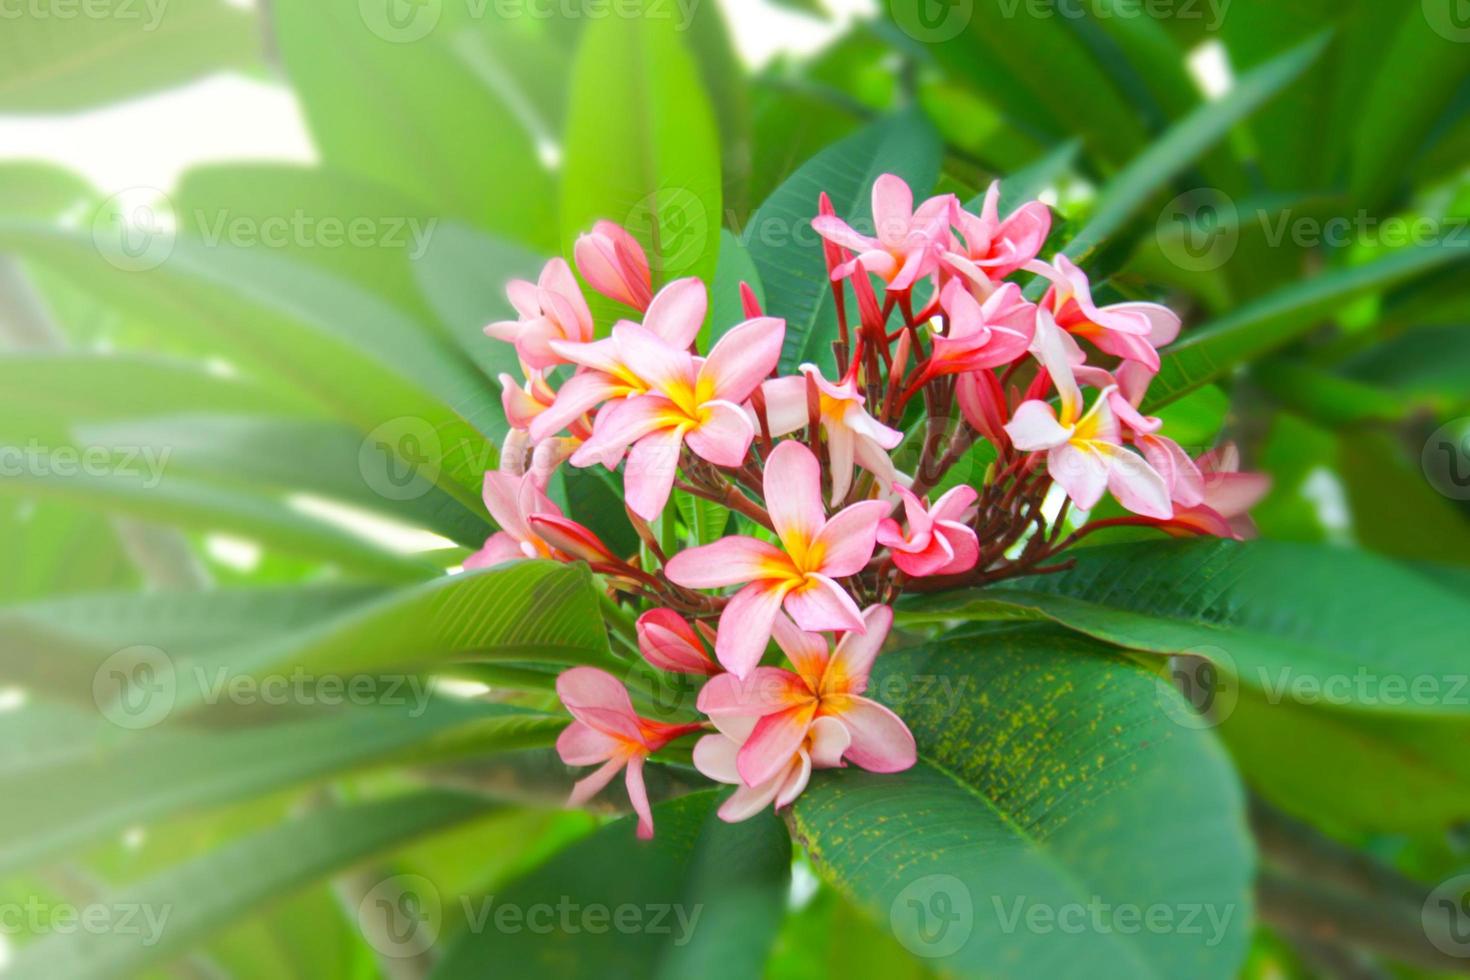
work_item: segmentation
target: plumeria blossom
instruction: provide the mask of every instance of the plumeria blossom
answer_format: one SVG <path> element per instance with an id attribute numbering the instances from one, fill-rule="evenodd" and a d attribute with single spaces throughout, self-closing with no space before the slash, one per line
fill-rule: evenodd
<path id="1" fill-rule="evenodd" d="M 728 670 L 743 678 L 755 668 L 766 648 L 778 611 L 783 608 L 806 631 L 866 629 L 855 600 L 836 580 L 860 572 L 873 555 L 878 524 L 889 507 L 884 501 L 872 500 L 855 503 L 827 519 L 822 501 L 820 468 L 816 456 L 803 444 L 789 440 L 776 446 L 766 463 L 763 494 L 781 547 L 753 537 L 735 536 L 678 553 L 664 568 L 671 582 L 697 590 L 744 584 L 723 609 L 716 644 L 716 658 Z"/>
<path id="2" fill-rule="evenodd" d="M 621 320 L 613 329 L 613 337 L 589 343 L 576 344 L 554 341 L 551 345 L 558 355 L 582 368 L 558 390 L 554 404 L 536 415 L 529 426 L 532 439 L 538 441 L 558 433 L 602 404 L 646 393 L 652 386 L 627 363 L 628 353 L 620 336 L 641 325 Z M 660 290 L 649 305 L 637 336 L 652 335 L 674 350 L 686 350 L 694 341 L 704 320 L 708 304 L 707 288 L 698 279 L 692 277 L 674 281 Z"/>
<path id="3" fill-rule="evenodd" d="M 756 431 L 741 405 L 777 365 L 786 326 L 781 319 L 762 317 L 735 326 L 717 342 L 705 360 L 669 345 L 651 331 L 630 322 L 615 326 L 613 340 L 618 345 L 622 364 L 648 387 L 644 393 L 608 407 L 599 414 L 591 437 L 570 459 L 575 466 L 620 459 L 626 450 L 625 487 L 628 506 L 644 520 L 654 520 L 662 512 L 671 492 L 682 447 L 687 445 L 697 456 L 719 466 L 734 467 L 743 463 Z"/>
<path id="4" fill-rule="evenodd" d="M 487 335 L 514 345 L 520 359 L 532 368 L 546 369 L 562 362 L 550 345 L 553 340 L 584 342 L 593 340 L 593 320 L 585 299 L 568 265 L 563 259 L 555 258 L 547 262 L 536 284 L 521 280 L 512 280 L 507 287 L 507 295 L 519 316 L 517 320 L 492 322 L 483 329 Z"/>
<path id="5" fill-rule="evenodd" d="M 850 744 L 850 735 L 847 728 L 834 718 L 824 717 L 814 721 L 791 756 L 766 780 L 753 786 L 746 785 L 739 772 L 738 757 L 753 726 L 738 726 L 739 736 L 723 731 L 702 737 L 696 744 L 693 753 L 694 764 L 702 774 L 718 782 L 740 787 L 718 808 L 717 815 L 727 822 L 739 822 L 754 816 L 769 807 L 782 808 L 793 802 L 805 788 L 814 769 L 837 768 Z"/>
<path id="6" fill-rule="evenodd" d="M 1037 355 L 1050 376 L 1060 398 L 1060 412 L 1038 399 L 1022 403 L 1004 428 L 1017 449 L 1028 452 L 1046 452 L 1048 472 L 1080 509 L 1092 509 L 1107 489 L 1128 509 L 1143 516 L 1166 519 L 1173 515 L 1168 490 L 1161 476 L 1141 457 L 1123 448 L 1119 425 L 1110 404 L 1111 390 L 1104 389 L 1086 411 L 1060 332 L 1044 309 L 1038 323 Z"/>
<path id="7" fill-rule="evenodd" d="M 645 839 L 653 837 L 653 820 L 642 772 L 646 758 L 674 739 L 702 729 L 702 723 L 671 725 L 642 718 L 636 714 L 626 690 L 612 674 L 590 667 L 576 667 L 565 672 L 557 678 L 556 689 L 562 703 L 575 719 L 559 736 L 555 746 L 563 762 L 572 766 L 601 765 L 596 771 L 575 783 L 567 805 L 580 806 L 595 797 L 620 771 L 626 770 L 625 782 L 629 800 L 638 817 L 637 837 Z"/>
<path id="8" fill-rule="evenodd" d="M 758 787 L 784 771 L 818 719 L 833 718 L 846 728 L 850 739 L 841 756 L 872 772 L 897 772 L 911 767 L 917 758 L 914 738 L 897 714 L 864 695 L 873 663 L 892 626 L 893 614 L 889 606 L 872 606 L 863 613 L 864 632 L 848 631 L 829 654 L 828 642 L 819 635 L 800 630 L 784 616 L 778 615 L 774 625 L 775 639 L 796 670 L 760 666 L 744 679 L 728 673 L 713 678 L 701 691 L 697 707 L 717 723 L 742 728 L 741 719 L 757 719 L 737 754 L 736 768 L 746 787 Z"/>
<path id="9" fill-rule="evenodd" d="M 611 221 L 598 221 L 589 233 L 579 236 L 574 247 L 574 255 L 579 271 L 592 288 L 601 294 L 641 311 L 648 310 L 652 294 L 650 268 L 645 252 L 633 236 Z"/>
<path id="10" fill-rule="evenodd" d="M 952 280 L 942 291 L 941 303 L 949 318 L 948 334 L 934 336 L 932 353 L 928 365 L 916 381 L 920 385 L 931 377 L 984 370 L 1012 363 L 1022 357 L 1029 348 L 1035 335 L 1036 307 L 1024 299 L 1019 286 L 1008 282 L 992 293 L 983 304 L 974 299 L 959 280 Z"/>
<path id="11" fill-rule="evenodd" d="M 1121 522 L 1176 535 L 1246 536 L 1252 529 L 1245 511 L 1267 491 L 1264 476 L 1240 473 L 1231 445 L 1193 460 L 1141 406 L 1159 366 L 1158 347 L 1176 338 L 1180 319 L 1152 303 L 1095 304 L 1087 276 L 1063 254 L 1049 264 L 1036 259 L 1051 228 L 1050 210 L 1035 200 L 1001 218 L 998 187 L 992 184 L 976 216 L 947 194 L 918 205 L 904 181 L 887 173 L 872 185 L 874 236 L 862 235 L 837 217 L 826 193 L 813 202 L 837 327 L 831 346 L 788 375 L 778 369 L 786 322 L 747 284 L 730 285 L 719 306 L 739 301 L 744 318 L 702 356 L 696 345 L 712 300 L 697 277 L 655 284 L 647 257 L 631 233 L 605 220 L 576 240 L 575 263 L 584 285 L 636 312 L 598 323 L 566 261 L 551 260 L 537 281 L 508 287 L 518 318 L 487 326 L 487 335 L 515 345 L 522 376 L 499 376 L 507 421 L 498 470 L 485 474 L 484 505 L 500 529 L 463 563 L 469 570 L 516 560 L 585 561 L 618 628 L 632 620 L 643 678 L 660 671 L 697 690 L 698 718 L 671 725 L 639 717 L 619 680 L 590 666 L 565 671 L 555 686 L 573 719 L 556 743 L 564 762 L 599 768 L 576 783 L 569 803 L 583 804 L 623 772 L 642 838 L 654 832 L 643 778 L 645 761 L 681 735 L 703 733 L 693 749 L 694 766 L 709 779 L 735 787 L 718 812 L 728 822 L 793 803 L 816 770 L 854 766 L 885 774 L 914 765 L 916 740 L 898 715 L 866 696 L 871 669 L 892 628 L 894 604 L 904 592 L 975 586 L 1069 567 L 1054 558 L 1079 537 Z M 600 508 L 592 476 L 554 482 L 562 464 L 623 470 L 621 507 Z M 547 497 L 553 486 L 577 516 L 597 505 L 599 522 L 623 510 L 630 526 L 617 551 Z M 1044 275 L 1051 285 L 1039 303 L 1029 302 L 1014 274 Z M 1107 490 L 1138 517 L 1086 515 Z M 1078 507 L 1045 507 L 1058 485 Z M 955 466 L 981 459 L 985 467 L 957 481 Z M 772 637 L 789 666 L 775 666 Z"/>
<path id="12" fill-rule="evenodd" d="M 943 255 L 943 264 L 960 276 L 981 295 L 988 295 L 999 281 L 1014 273 L 1036 258 L 1044 244 L 1051 228 L 1052 221 L 1050 208 L 1040 201 L 1027 202 L 1002 221 L 999 217 L 1000 184 L 997 180 L 989 186 L 979 217 L 957 207 L 954 218 L 959 237 Z"/>
<path id="13" fill-rule="evenodd" d="M 1161 526 L 1170 534 L 1201 533 L 1242 540 L 1256 536 L 1256 528 L 1247 511 L 1261 500 L 1270 489 L 1270 478 L 1264 474 L 1239 472 L 1239 453 L 1235 444 L 1228 444 L 1201 456 L 1197 462 L 1202 478 L 1202 501 L 1196 505 L 1177 508 L 1170 523 Z"/>
<path id="14" fill-rule="evenodd" d="M 913 577 L 957 574 L 974 568 L 979 556 L 979 544 L 976 532 L 968 523 L 975 515 L 974 505 L 979 495 L 974 488 L 966 485 L 956 486 L 940 497 L 931 507 L 903 486 L 895 484 L 893 488 L 903 502 L 908 530 L 904 532 L 894 518 L 885 518 L 879 525 L 878 542 L 889 549 L 894 562 L 900 570 Z"/>
<path id="15" fill-rule="evenodd" d="M 677 613 L 667 608 L 657 608 L 643 613 L 636 622 L 636 633 L 640 652 L 647 661 L 654 666 L 673 673 L 711 675 L 719 673 L 720 669 L 711 659 L 706 649 L 706 643 L 712 646 L 715 638 L 712 630 L 701 621 L 693 627 Z"/>
<path id="16" fill-rule="evenodd" d="M 1178 335 L 1181 325 L 1178 315 L 1158 304 L 1143 302 L 1126 302 L 1098 308 L 1092 298 L 1090 284 L 1087 275 L 1064 255 L 1057 255 L 1052 265 L 1033 263 L 1027 267 L 1051 279 L 1052 283 L 1040 305 L 1050 312 L 1055 323 L 1070 334 L 1088 340 L 1105 353 L 1144 364 L 1152 374 L 1158 372 L 1160 364 L 1157 348 L 1172 342 Z"/>
<path id="17" fill-rule="evenodd" d="M 831 500 L 834 506 L 845 498 L 850 488 L 854 463 L 874 474 L 885 487 L 900 478 L 888 453 L 904 438 L 900 431 L 877 422 L 867 411 L 865 399 L 851 379 L 836 385 L 824 379 L 815 365 L 802 364 L 800 376 L 781 378 L 766 382 L 761 388 L 771 436 L 787 435 L 810 423 L 809 385 L 815 385 L 818 393 L 818 417 L 823 439 L 827 445 L 832 483 Z"/>
<path id="18" fill-rule="evenodd" d="M 1176 441 L 1160 434 L 1164 421 L 1157 417 L 1142 415 L 1138 410 L 1152 376 L 1143 365 L 1132 361 L 1123 363 L 1117 374 L 1117 388 L 1111 396 L 1113 409 L 1129 438 L 1163 479 L 1174 504 L 1180 507 L 1193 507 L 1203 502 L 1204 478 L 1196 464 Z"/>
<path id="19" fill-rule="evenodd" d="M 933 198 L 914 211 L 912 190 L 896 175 L 884 174 L 875 181 L 872 192 L 872 213 L 876 236 L 863 235 L 834 215 L 819 215 L 813 222 L 813 228 L 826 240 L 856 253 L 856 257 L 832 270 L 833 280 L 846 278 L 859 269 L 876 275 L 895 291 L 906 290 L 936 269 L 947 238 L 951 217 L 958 208 L 958 201 L 951 194 Z"/>
<path id="20" fill-rule="evenodd" d="M 563 560 L 577 558 L 597 563 L 616 563 L 617 559 L 593 532 L 564 516 L 556 504 L 548 499 L 534 471 L 519 475 L 500 470 L 487 472 L 484 477 L 483 498 L 488 512 L 502 529 L 491 535 L 479 551 L 465 559 L 462 567 L 469 569 L 488 567 L 511 560 L 545 558 Z"/>

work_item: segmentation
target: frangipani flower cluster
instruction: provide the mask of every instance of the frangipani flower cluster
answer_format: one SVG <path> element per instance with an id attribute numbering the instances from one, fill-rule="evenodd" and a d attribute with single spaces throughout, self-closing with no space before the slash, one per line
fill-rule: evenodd
<path id="1" fill-rule="evenodd" d="M 537 280 L 507 287 L 517 318 L 490 324 L 487 335 L 515 346 L 523 377 L 501 376 L 509 432 L 499 468 L 485 476 L 485 504 L 500 528 L 465 567 L 525 559 L 584 561 L 603 578 L 612 601 L 638 614 L 630 642 L 652 670 L 681 675 L 700 689 L 686 716 L 660 722 L 640 715 L 623 681 L 593 666 L 570 669 L 557 681 L 557 694 L 574 719 L 557 744 L 567 765 L 599 767 L 576 784 L 571 802 L 585 802 L 622 773 L 642 837 L 654 832 L 643 776 L 645 761 L 676 740 L 697 735 L 692 762 L 707 778 L 736 787 L 718 812 L 729 821 L 793 802 L 817 769 L 853 766 L 886 774 L 914 764 L 916 743 L 901 717 L 865 694 L 875 662 L 894 635 L 894 606 L 904 592 L 977 585 L 1069 567 L 1055 557 L 1080 537 L 1119 524 L 1152 526 L 1172 535 L 1244 536 L 1252 530 L 1245 512 L 1266 490 L 1264 478 L 1242 472 L 1229 445 L 1193 458 L 1139 408 L 1181 321 L 1168 308 L 1148 302 L 1097 303 L 1086 273 L 1063 255 L 1042 262 L 1051 211 L 1035 200 L 1002 218 L 998 185 L 991 186 L 975 215 L 949 194 L 918 203 L 902 179 L 884 174 L 872 187 L 872 234 L 837 217 L 825 195 L 813 204 L 838 314 L 829 363 L 779 368 L 788 326 L 778 309 L 766 314 L 742 285 L 743 322 L 707 324 L 712 297 L 697 277 L 654 284 L 646 255 L 630 233 L 604 220 L 576 242 L 573 256 L 582 283 L 623 307 L 624 318 L 597 325 L 571 265 L 553 258 Z M 553 477 L 562 467 L 620 472 L 628 520 L 642 543 L 636 554 L 619 554 L 555 503 Z M 674 494 L 708 502 L 727 530 L 718 540 L 696 541 Z M 1106 493 L 1130 515 L 1092 517 Z M 704 351 L 695 342 L 702 332 L 719 338 Z"/>

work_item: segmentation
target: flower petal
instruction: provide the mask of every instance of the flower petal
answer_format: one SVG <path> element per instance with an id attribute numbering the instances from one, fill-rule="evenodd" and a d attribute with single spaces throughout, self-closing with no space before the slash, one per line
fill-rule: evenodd
<path id="1" fill-rule="evenodd" d="M 733 739 L 718 732 L 701 737 L 695 745 L 692 753 L 694 765 L 699 772 L 711 779 L 725 784 L 740 785 L 741 781 L 736 762 L 740 745 Z"/>
<path id="2" fill-rule="evenodd" d="M 787 590 L 784 586 L 773 586 L 768 583 L 758 582 L 746 586 L 734 595 L 721 614 L 716 643 L 716 657 L 725 668 L 739 677 L 745 677 L 755 668 L 764 654 L 772 631 L 774 619 Z"/>
<path id="3" fill-rule="evenodd" d="M 556 742 L 556 749 L 563 763 L 570 766 L 582 766 L 605 762 L 618 752 L 623 745 L 622 741 L 603 733 L 575 719 L 559 735 Z"/>
<path id="4" fill-rule="evenodd" d="M 739 403 L 747 399 L 758 384 L 767 378 L 778 362 L 785 333 L 785 320 L 773 317 L 761 317 L 749 320 L 732 328 L 711 349 L 706 360 L 699 370 L 700 389 L 707 384 L 714 393 L 713 397 Z"/>
<path id="5" fill-rule="evenodd" d="M 765 579 L 770 576 L 773 567 L 789 566 L 789 559 L 773 544 L 745 536 L 730 536 L 707 545 L 684 550 L 673 556 L 665 567 L 665 572 L 671 581 L 688 588 L 716 588 Z"/>
<path id="6" fill-rule="evenodd" d="M 762 717 L 738 754 L 737 765 L 743 782 L 748 786 L 754 787 L 772 778 L 784 770 L 803 743 L 817 709 L 815 699 L 779 712 Z"/>
<path id="7" fill-rule="evenodd" d="M 702 458 L 719 466 L 738 467 L 743 463 L 755 435 L 755 428 L 749 416 L 735 402 L 716 400 L 704 403 L 701 407 L 706 416 L 703 422 L 687 431 L 685 438 L 690 448 Z"/>
<path id="8" fill-rule="evenodd" d="M 685 433 L 684 427 L 675 427 L 646 436 L 638 441 L 629 452 L 624 471 L 626 505 L 635 513 L 647 521 L 657 520 L 669 499 L 678 469 L 678 464 Z"/>
<path id="9" fill-rule="evenodd" d="M 644 780 L 643 768 L 646 757 L 640 754 L 629 759 L 625 777 L 626 788 L 632 808 L 638 816 L 636 836 L 640 839 L 646 840 L 652 838 L 654 834 L 653 818 Z"/>
<path id="10" fill-rule="evenodd" d="M 834 768 L 842 765 L 842 758 L 851 744 L 851 735 L 846 726 L 837 719 L 830 717 L 820 717 L 814 720 L 809 733 L 809 753 L 814 768 Z"/>
<path id="11" fill-rule="evenodd" d="M 804 554 L 825 522 L 825 512 L 822 504 L 820 467 L 815 455 L 804 445 L 795 441 L 786 441 L 777 445 L 767 460 L 763 482 L 764 495 L 773 525 L 787 551 L 794 554 Z"/>
<path id="12" fill-rule="evenodd" d="M 809 573 L 802 585 L 789 591 L 785 596 L 784 608 L 802 629 L 812 632 L 831 630 L 862 630 L 864 627 L 860 612 L 853 599 L 835 581 L 821 574 Z"/>
<path id="13" fill-rule="evenodd" d="M 847 727 L 853 741 L 845 754 L 855 765 L 872 772 L 887 773 L 903 771 L 913 766 L 917 759 L 916 746 L 913 736 L 899 716 L 883 705 L 863 697 L 846 695 L 824 700 L 824 706 Z"/>
<path id="14" fill-rule="evenodd" d="M 855 574 L 863 569 L 871 558 L 876 545 L 876 535 L 879 522 L 886 516 L 891 506 L 882 500 L 868 500 L 853 504 L 834 515 L 821 529 L 812 546 L 813 553 L 820 554 L 820 573 L 835 578 L 844 577 Z"/>
<path id="15" fill-rule="evenodd" d="M 879 604 L 868 607 L 862 614 L 866 632 L 852 631 L 845 633 L 837 645 L 823 681 L 822 694 L 861 694 L 866 688 L 872 665 L 888 636 L 894 619 L 891 607 Z"/>
<path id="16" fill-rule="evenodd" d="M 675 349 L 686 350 L 696 339 L 705 319 L 708 301 L 705 284 L 696 277 L 687 277 L 668 284 L 652 298 L 642 325 Z"/>
<path id="17" fill-rule="evenodd" d="M 572 807 L 581 806 L 588 802 L 610 783 L 615 776 L 627 763 L 628 757 L 620 754 L 609 759 L 598 769 L 591 774 L 575 782 L 566 804 Z"/>
<path id="18" fill-rule="evenodd" d="M 1030 400 L 1021 404 L 1004 428 L 1016 448 L 1027 452 L 1047 450 L 1066 444 L 1072 435 L 1072 428 L 1061 424 L 1051 406 L 1044 401 Z"/>

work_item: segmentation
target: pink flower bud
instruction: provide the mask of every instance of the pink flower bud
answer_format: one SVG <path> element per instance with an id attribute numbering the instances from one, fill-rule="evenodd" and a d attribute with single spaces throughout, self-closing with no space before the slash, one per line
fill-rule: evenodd
<path id="1" fill-rule="evenodd" d="M 676 673 L 712 675 L 720 672 L 720 668 L 712 661 L 698 635 L 683 618 L 671 610 L 661 608 L 647 611 L 637 620 L 636 629 L 640 651 L 648 662 L 659 669 Z"/>
<path id="2" fill-rule="evenodd" d="M 599 293 L 641 311 L 646 311 L 652 299 L 651 275 L 648 260 L 642 248 L 629 232 L 612 222 L 603 220 L 596 223 L 591 232 L 579 236 L 574 247 L 574 255 L 578 269 L 585 280 Z"/>

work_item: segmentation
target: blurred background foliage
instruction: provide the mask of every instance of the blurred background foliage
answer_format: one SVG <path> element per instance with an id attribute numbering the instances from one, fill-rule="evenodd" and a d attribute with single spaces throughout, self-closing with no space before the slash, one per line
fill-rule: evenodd
<path id="1" fill-rule="evenodd" d="M 1458 1 L 1304 0 L 883 3 L 814 53 L 745 65 L 728 30 L 743 4 L 657 4 L 669 16 L 597 16 L 571 2 L 556 16 L 525 16 L 525 5 L 355 0 L 168 0 L 158 17 L 11 17 L 0 32 L 0 114 L 72 113 L 174 88 L 220 72 L 242 72 L 295 93 L 318 157 L 311 166 L 250 160 L 200 165 L 141 203 L 39 159 L 0 162 L 0 438 L 13 464 L 0 479 L 0 669 L 5 709 L 0 715 L 0 897 L 82 903 L 123 895 L 175 907 L 167 943 L 11 934 L 6 955 L 21 975 L 282 976 L 566 975 L 665 976 L 919 977 L 929 968 L 797 861 L 794 880 L 777 818 L 746 824 L 738 841 L 780 866 L 739 859 L 749 902 L 709 901 L 728 923 L 726 942 L 654 960 L 645 938 L 609 937 L 591 958 L 550 960 L 529 940 L 408 950 L 362 933 L 374 883 L 417 875 L 445 898 L 434 928 L 451 939 L 467 930 L 459 895 L 554 895 L 593 868 L 603 895 L 634 860 L 642 895 L 714 896 L 733 843 L 712 832 L 705 795 L 668 805 L 655 850 L 632 855 L 629 828 L 556 808 L 570 777 L 547 747 L 558 728 L 543 649 L 631 671 L 617 621 L 576 570 L 531 568 L 488 576 L 442 577 L 492 531 L 478 489 L 506 430 L 494 377 L 515 365 L 479 328 L 505 311 L 504 281 L 529 276 L 599 217 L 625 222 L 651 250 L 659 280 L 697 273 L 715 284 L 713 330 L 736 321 L 735 283 L 748 279 L 793 326 L 783 365 L 823 355 L 824 286 L 789 244 L 826 187 L 843 213 L 861 212 L 872 176 L 887 170 L 969 201 L 1000 177 L 1009 203 L 1038 192 L 1058 209 L 1055 238 L 1112 295 L 1162 297 L 1182 313 L 1186 330 L 1157 382 L 1171 428 L 1195 451 L 1228 437 L 1275 485 L 1255 514 L 1264 539 L 1353 547 L 1414 564 L 1446 590 L 1470 591 L 1470 473 L 1460 473 L 1470 411 L 1470 30 Z M 1462 717 L 1364 717 L 1325 706 L 1268 704 L 1246 690 L 1219 732 L 1257 801 L 1266 885 L 1300 819 L 1373 865 L 1431 884 L 1466 868 L 1470 732 Z M 442 683 L 421 712 L 216 703 L 197 679 L 224 666 L 238 672 L 386 670 Z M 1374 960 L 1299 922 L 1258 928 L 1241 976 L 1425 976 L 1379 944 Z M 96 688 L 108 663 L 135 679 L 164 650 L 170 723 L 128 726 Z M 619 548 L 636 548 L 604 478 L 581 472 L 557 485 L 557 499 Z M 690 775 L 676 763 L 650 775 L 657 795 L 680 796 Z M 787 0 L 804 17 L 830 18 L 820 0 Z M 1411 650 L 1419 623 L 1390 624 Z"/>

